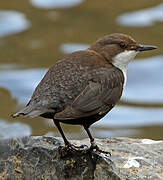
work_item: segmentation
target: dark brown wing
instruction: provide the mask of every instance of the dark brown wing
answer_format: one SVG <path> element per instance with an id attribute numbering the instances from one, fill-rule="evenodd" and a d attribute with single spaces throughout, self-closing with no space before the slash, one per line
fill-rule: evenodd
<path id="1" fill-rule="evenodd" d="M 124 77 L 122 71 L 114 67 L 111 68 L 103 71 L 103 73 L 97 78 L 89 82 L 89 84 L 80 94 L 73 102 L 71 106 L 66 107 L 62 112 L 57 113 L 54 117 L 54 118 L 62 120 L 71 119 L 73 119 L 85 117 L 97 114 L 97 113 L 101 115 L 107 113 L 117 102 L 120 98 L 122 93 L 124 81 Z"/>

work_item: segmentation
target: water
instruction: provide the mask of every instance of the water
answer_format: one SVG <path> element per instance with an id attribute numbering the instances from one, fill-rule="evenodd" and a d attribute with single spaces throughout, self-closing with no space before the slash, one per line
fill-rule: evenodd
<path id="1" fill-rule="evenodd" d="M 123 94 L 122 99 L 127 101 L 130 102 L 142 103 L 155 104 L 163 104 L 163 78 L 163 56 L 152 56 L 154 57 L 144 59 L 140 59 L 129 64 L 128 71 L 128 81 L 125 90 Z"/>
<path id="2" fill-rule="evenodd" d="M 41 135 L 48 134 L 58 136 L 58 132 L 54 126 L 52 120 L 37 118 L 32 119 L 21 117 L 17 119 L 12 119 L 10 115 L 23 107 L 29 100 L 35 88 L 46 72 L 48 67 L 52 65 L 67 54 L 77 50 L 87 49 L 92 42 L 105 35 L 115 32 L 121 32 L 129 34 L 143 44 L 150 44 L 158 46 L 158 50 L 142 53 L 137 56 L 136 60 L 129 65 L 128 70 L 128 80 L 120 103 L 108 114 L 103 119 L 96 123 L 91 128 L 95 137 L 101 137 L 99 138 L 118 136 L 127 136 L 158 139 L 163 139 L 163 80 L 162 76 L 163 62 L 163 45 L 162 34 L 163 30 L 162 15 L 162 5 L 157 2 L 148 2 L 140 3 L 143 1 L 133 3 L 129 5 L 128 1 L 124 1 L 119 7 L 114 1 L 107 6 L 106 1 L 102 0 L 101 1 L 95 0 L 95 2 L 78 0 L 68 1 L 51 1 L 31 0 L 27 1 L 17 0 L 12 4 L 7 1 L 0 3 L 0 99 L 0 137 L 6 138 L 13 137 L 18 137 L 26 135 Z M 63 127 L 69 139 L 81 139 L 87 137 L 83 129 L 79 126 L 64 125 Z"/>
<path id="3" fill-rule="evenodd" d="M 31 4 L 36 7 L 38 8 L 42 8 L 46 9 L 47 7 L 47 9 L 60 8 L 68 8 L 79 5 L 79 4 L 83 2 L 85 0 L 61 0 L 63 1 L 59 0 L 45 0 L 47 1 L 43 0 L 30 0 Z"/>
<path id="4" fill-rule="evenodd" d="M 61 45 L 60 48 L 61 52 L 66 53 L 64 54 L 68 54 L 78 50 L 84 50 L 90 47 L 88 46 L 90 45 L 85 44 L 75 43 L 65 43 Z"/>
<path id="5" fill-rule="evenodd" d="M 0 10 L 0 37 L 2 37 L 17 33 L 19 33 L 26 30 L 30 27 L 30 22 L 23 13 L 15 11 Z"/>
<path id="6" fill-rule="evenodd" d="M 27 136 L 31 135 L 31 130 L 30 126 L 23 123 L 18 122 L 14 123 L 8 123 L 7 121 L 1 120 L 0 121 L 0 128 L 1 126 L 0 130 L 1 128 L 0 134 L 0 138 L 18 138 L 23 136 Z"/>
<path id="7" fill-rule="evenodd" d="M 13 70 L 5 68 L 3 71 L 1 68 L 0 77 L 0 86 L 5 88 L 11 91 L 12 96 L 17 99 L 20 104 L 24 104 L 28 102 L 34 90 L 39 82 L 43 77 L 45 73 L 48 70 L 44 69 L 21 69 Z"/>
<path id="8" fill-rule="evenodd" d="M 151 26 L 155 25 L 155 23 L 160 22 L 158 21 L 163 22 L 163 4 L 160 4 L 154 7 L 141 10 L 135 11 L 136 12 L 125 13 L 119 17 L 117 18 L 117 22 L 121 24 L 121 25 L 128 26 L 138 27 Z"/>

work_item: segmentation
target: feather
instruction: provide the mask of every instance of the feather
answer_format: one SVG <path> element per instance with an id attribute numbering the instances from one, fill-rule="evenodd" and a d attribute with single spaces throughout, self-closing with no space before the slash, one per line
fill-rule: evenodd
<path id="1" fill-rule="evenodd" d="M 30 106 L 28 106 L 18 112 L 10 116 L 14 117 L 12 118 L 18 117 L 22 115 L 24 116 L 33 118 L 38 116 L 44 113 L 44 111 L 38 109 L 34 109 Z"/>

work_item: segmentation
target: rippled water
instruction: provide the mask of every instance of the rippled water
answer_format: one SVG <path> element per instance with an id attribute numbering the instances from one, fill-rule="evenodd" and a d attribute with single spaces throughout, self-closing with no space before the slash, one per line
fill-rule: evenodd
<path id="1" fill-rule="evenodd" d="M 85 0 L 45 0 L 47 1 L 43 0 L 30 0 L 30 1 L 32 4 L 33 5 L 39 8 L 49 8 L 47 9 L 51 8 L 49 9 L 54 8 L 68 8 L 78 5 L 84 1 Z"/>
<path id="2" fill-rule="evenodd" d="M 84 50 L 88 48 L 89 46 L 89 45 L 77 43 L 65 43 L 67 44 L 62 44 L 60 47 L 61 52 L 66 53 L 64 54 L 68 54 L 78 50 Z"/>
<path id="3" fill-rule="evenodd" d="M 18 99 L 19 103 L 24 104 L 28 102 L 35 88 L 39 82 L 43 77 L 43 76 L 47 70 L 43 69 L 37 69 L 13 70 L 7 70 L 5 67 L 5 70 L 1 70 L 0 75 L 0 86 L 6 88 L 11 91 L 11 93 L 13 97 Z"/>
<path id="4" fill-rule="evenodd" d="M 19 33 L 29 28 L 30 26 L 30 22 L 23 13 L 15 11 L 0 10 L 0 37 L 2 37 L 12 34 Z"/>
<path id="5" fill-rule="evenodd" d="M 163 98 L 162 94 L 163 90 L 163 71 L 162 73 L 163 65 L 163 56 L 157 56 L 152 58 L 142 59 L 137 61 L 131 62 L 128 68 L 128 79 L 127 84 L 122 97 L 122 100 L 125 100 L 129 102 L 143 103 L 147 103 L 156 104 L 156 103 L 163 104 Z M 0 69 L 0 86 L 4 87 L 10 90 L 12 94 L 12 96 L 18 99 L 20 103 L 25 103 L 28 101 L 37 85 L 46 73 L 48 69 L 39 68 L 35 69 L 14 69 L 16 70 L 11 69 L 14 65 L 7 66 L 9 67 L 2 68 L 3 66 Z M 64 53 L 68 53 L 68 51 L 73 51 L 71 45 L 69 50 L 68 46 Z M 76 46 L 75 49 L 76 51 L 78 46 Z M 80 45 L 79 50 L 82 49 Z"/>
<path id="6" fill-rule="evenodd" d="M 123 99 L 130 102 L 143 103 L 149 103 L 154 104 L 159 103 L 163 104 L 163 56 L 153 56 L 155 57 L 144 59 L 139 59 L 139 61 L 135 61 L 130 64 L 128 68 L 128 80 L 127 85 L 123 94 L 122 100 Z"/>
<path id="7" fill-rule="evenodd" d="M 118 16 L 117 22 L 121 24 L 121 25 L 130 26 L 136 26 L 140 27 L 149 26 L 155 25 L 155 23 L 160 21 L 161 23 L 163 20 L 163 4 L 161 4 L 154 7 L 145 9 L 136 11 L 136 12 L 125 13 L 119 17 Z"/>
<path id="8" fill-rule="evenodd" d="M 29 100 L 35 88 L 46 72 L 48 67 L 52 65 L 67 54 L 77 50 L 87 49 L 92 42 L 106 34 L 114 32 L 123 32 L 131 35 L 137 40 L 142 43 L 156 45 L 160 48 L 156 51 L 142 53 L 128 66 L 128 81 L 120 103 L 108 114 L 103 119 L 92 126 L 93 136 L 100 137 L 123 136 L 129 136 L 159 139 L 163 139 L 163 75 L 162 71 L 163 67 L 163 42 L 162 38 L 163 26 L 162 20 L 163 18 L 162 9 L 163 5 L 158 2 L 149 3 L 148 1 L 140 2 L 129 4 L 127 0 L 119 6 L 114 1 L 107 6 L 106 1 L 100 1 L 96 0 L 92 3 L 91 1 L 75 0 L 54 1 L 32 0 L 27 1 L 17 0 L 17 3 L 12 4 L 8 1 L 0 2 L 0 99 L 0 137 L 6 138 L 11 137 L 18 137 L 31 134 L 36 135 L 42 135 L 46 134 L 59 135 L 54 126 L 52 120 L 46 120 L 42 118 L 37 118 L 33 119 L 25 118 L 12 119 L 10 115 L 23 107 Z M 63 128 L 69 138 L 75 139 L 87 137 L 80 126 L 70 126 L 65 125 Z"/>
<path id="9" fill-rule="evenodd" d="M 13 138 L 11 137 L 18 138 L 23 136 L 27 136 L 31 135 L 31 130 L 30 126 L 23 123 L 18 122 L 14 123 L 10 123 L 6 121 L 2 120 L 0 120 L 0 130 L 1 128 L 0 134 L 0 138 Z"/>

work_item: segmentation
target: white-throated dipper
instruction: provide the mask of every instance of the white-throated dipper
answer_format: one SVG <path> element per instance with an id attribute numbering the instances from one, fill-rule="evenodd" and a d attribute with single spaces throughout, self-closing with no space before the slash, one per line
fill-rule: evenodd
<path id="1" fill-rule="evenodd" d="M 53 120 L 61 135 L 67 148 L 75 148 L 66 138 L 61 128 L 60 123 L 63 123 L 77 125 L 82 125 L 86 131 L 90 139 L 91 145 L 90 149 L 95 149 L 102 152 L 94 142 L 94 139 L 89 130 L 90 125 L 99 120 L 111 110 L 119 100 L 126 82 L 126 68 L 129 62 L 132 61 L 138 52 L 156 49 L 156 46 L 141 45 L 129 36 L 124 34 L 116 33 L 115 34 L 107 35 L 93 43 L 88 49 L 74 52 L 56 63 L 55 65 L 50 68 L 36 88 L 31 99 L 28 103 L 25 108 L 11 116 L 16 117 L 22 115 L 29 117 L 35 117 L 40 116 L 53 119 Z"/>

